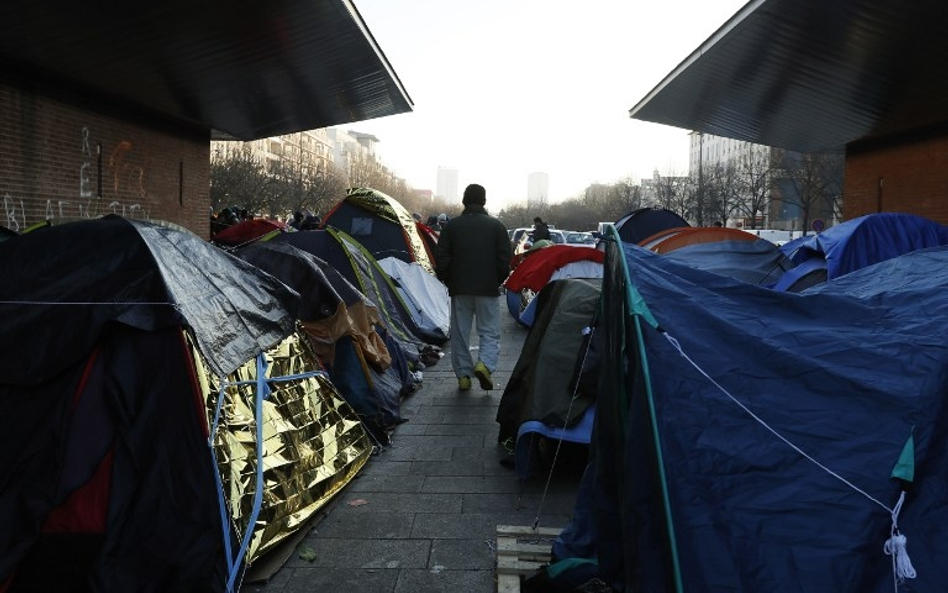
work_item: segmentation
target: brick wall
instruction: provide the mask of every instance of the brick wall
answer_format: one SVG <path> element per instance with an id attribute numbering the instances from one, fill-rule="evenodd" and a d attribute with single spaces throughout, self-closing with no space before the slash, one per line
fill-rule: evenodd
<path id="1" fill-rule="evenodd" d="M 55 224 L 114 213 L 131 218 L 169 221 L 187 228 L 204 238 L 209 237 L 209 134 L 134 116 L 117 116 L 9 86 L 0 83 L 0 197 L 3 209 L 0 213 L 0 225 L 19 231 L 33 224 L 47 220 Z"/>
<path id="2" fill-rule="evenodd" d="M 844 219 L 849 219 L 876 212 L 903 212 L 919 215 L 948 225 L 948 134 L 943 133 L 931 134 L 908 137 L 889 142 L 851 147 L 847 150 L 843 206 Z"/>

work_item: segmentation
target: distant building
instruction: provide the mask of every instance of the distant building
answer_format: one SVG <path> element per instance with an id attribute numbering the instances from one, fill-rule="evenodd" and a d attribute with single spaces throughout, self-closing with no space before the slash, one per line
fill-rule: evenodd
<path id="1" fill-rule="evenodd" d="M 418 198 L 427 203 L 432 203 L 434 196 L 434 192 L 429 189 L 419 189 L 414 191 Z"/>
<path id="2" fill-rule="evenodd" d="M 346 175 L 347 179 L 353 179 L 353 168 L 368 163 L 381 167 L 376 156 L 375 145 L 379 142 L 378 138 L 370 134 L 366 134 L 350 130 L 344 130 L 337 128 L 329 128 L 327 132 L 332 144 L 334 162 L 337 168 Z"/>
<path id="3" fill-rule="evenodd" d="M 225 158 L 237 152 L 247 150 L 262 163 L 268 172 L 273 173 L 281 163 L 292 163 L 298 165 L 301 170 L 323 171 L 332 166 L 334 159 L 332 143 L 325 128 L 243 142 L 239 141 L 211 141 L 211 158 Z"/>
<path id="4" fill-rule="evenodd" d="M 548 204 L 549 192 L 549 174 L 542 172 L 534 172 L 529 174 L 528 178 L 527 197 L 527 203 L 528 209 L 541 209 Z"/>
<path id="5" fill-rule="evenodd" d="M 458 183 L 458 169 L 444 167 L 438 166 L 437 179 L 435 195 L 449 204 L 455 203 L 459 201 Z"/>

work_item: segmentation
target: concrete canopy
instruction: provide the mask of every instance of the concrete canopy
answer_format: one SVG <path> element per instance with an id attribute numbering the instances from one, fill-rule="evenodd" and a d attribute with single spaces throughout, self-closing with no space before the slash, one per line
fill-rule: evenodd
<path id="1" fill-rule="evenodd" d="M 851 142 L 938 127 L 948 122 L 948 77 L 944 76 L 948 57 L 948 2 L 935 0 L 751 0 L 630 110 L 631 118 L 803 152 L 842 148 Z"/>
<path id="2" fill-rule="evenodd" d="M 412 102 L 351 0 L 281 0 L 274 2 L 236 2 L 228 0 L 165 0 L 145 3 L 105 2 L 57 2 L 50 0 L 10 0 L 0 4 L 0 79 L 36 91 L 66 94 L 92 104 L 133 110 L 212 131 L 212 138 L 251 140 L 412 111 Z"/>

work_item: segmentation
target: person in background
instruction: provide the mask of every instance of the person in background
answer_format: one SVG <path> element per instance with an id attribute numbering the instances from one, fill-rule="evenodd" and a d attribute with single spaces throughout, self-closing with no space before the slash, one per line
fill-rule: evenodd
<path id="1" fill-rule="evenodd" d="M 538 216 L 534 218 L 534 227 L 532 241 L 535 245 L 538 241 L 545 240 L 551 240 L 551 237 L 548 225 L 542 221 L 541 217 Z"/>
<path id="2" fill-rule="evenodd" d="M 299 230 L 317 230 L 321 223 L 321 217 L 307 210 L 305 214 L 305 217 L 300 225 Z"/>
<path id="3" fill-rule="evenodd" d="M 459 390 L 469 390 L 472 385 L 472 376 L 477 378 L 481 387 L 487 391 L 493 389 L 492 375 L 498 362 L 500 341 L 500 287 L 508 275 L 511 250 L 506 227 L 498 220 L 486 212 L 486 189 L 481 185 L 471 184 L 464 190 L 463 199 L 464 209 L 461 215 L 447 222 L 441 232 L 435 251 L 437 277 L 447 286 L 451 301 L 450 344 L 452 366 L 458 381 Z M 476 323 L 479 356 L 476 364 L 472 358 L 469 343 L 472 323 Z"/>
<path id="4" fill-rule="evenodd" d="M 298 211 L 294 212 L 292 220 L 289 222 L 289 226 L 299 231 L 304 220 L 304 216 L 303 212 L 298 210 Z"/>

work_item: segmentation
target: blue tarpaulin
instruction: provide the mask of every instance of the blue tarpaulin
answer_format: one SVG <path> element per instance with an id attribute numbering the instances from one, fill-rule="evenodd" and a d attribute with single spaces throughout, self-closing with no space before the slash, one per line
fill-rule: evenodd
<path id="1" fill-rule="evenodd" d="M 822 271 L 818 281 L 836 278 L 873 264 L 914 251 L 948 244 L 948 227 L 926 218 L 909 214 L 888 212 L 867 215 L 844 222 L 816 235 L 808 236 L 784 245 L 782 249 L 798 266 L 782 277 L 775 285 L 775 289 L 796 292 L 814 284 L 805 278 L 818 270 Z"/>
<path id="2" fill-rule="evenodd" d="M 891 515 L 904 488 L 907 494 L 897 522 L 918 575 L 901 585 L 900 591 L 944 591 L 943 567 L 948 564 L 948 413 L 945 409 L 948 364 L 948 248 L 922 250 L 866 267 L 798 294 L 778 292 L 685 266 L 637 247 L 619 244 L 609 247 L 603 293 L 611 374 L 602 381 L 592 447 L 597 545 L 602 576 L 619 591 L 893 592 L 893 559 L 882 551 L 894 523 Z M 635 322 L 623 294 L 633 288 L 659 327 Z M 893 478 L 903 476 L 909 442 L 914 446 L 914 482 Z"/>

